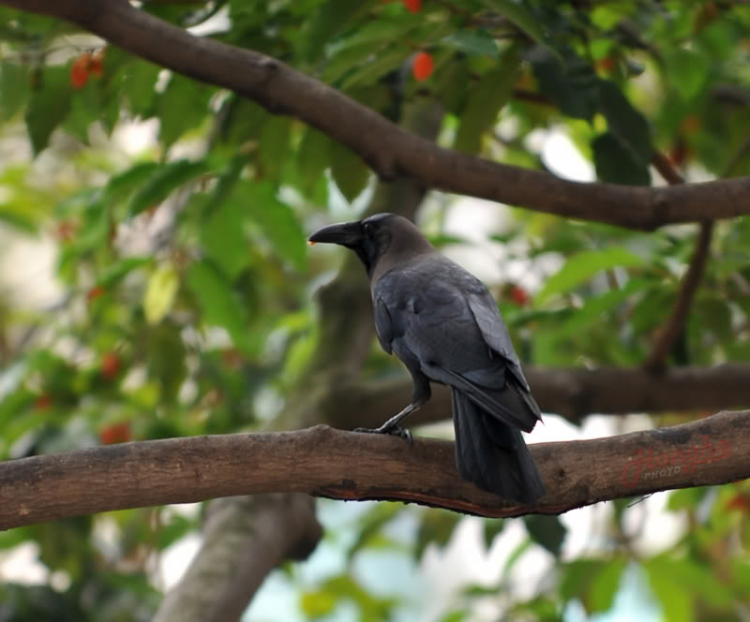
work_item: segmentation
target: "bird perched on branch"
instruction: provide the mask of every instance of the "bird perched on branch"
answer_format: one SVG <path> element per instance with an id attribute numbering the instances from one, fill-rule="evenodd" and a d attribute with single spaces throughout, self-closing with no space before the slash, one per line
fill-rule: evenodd
<path id="1" fill-rule="evenodd" d="M 400 427 L 401 421 L 428 401 L 431 395 L 430 381 L 448 385 L 451 390 L 456 443 L 456 461 L 459 474 L 479 487 L 509 500 L 532 503 L 546 492 L 539 473 L 520 431 L 530 432 L 541 417 L 496 304 L 486 287 L 476 278 L 452 261 L 441 255 L 407 218 L 383 212 L 360 221 L 336 224 L 322 228 L 309 237 L 310 243 L 333 243 L 352 249 L 364 265 L 370 281 L 376 330 L 381 345 L 388 354 L 395 353 L 412 375 L 413 395 L 411 403 L 377 429 L 358 429 L 367 432 L 393 434 L 409 438 L 408 431 Z"/>

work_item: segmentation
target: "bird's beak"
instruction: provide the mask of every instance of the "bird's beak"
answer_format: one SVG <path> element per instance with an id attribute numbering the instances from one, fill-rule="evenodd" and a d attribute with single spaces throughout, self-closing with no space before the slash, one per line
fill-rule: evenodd
<path id="1" fill-rule="evenodd" d="M 308 244 L 323 243 L 331 243 L 349 247 L 356 246 L 361 238 L 361 227 L 360 222 L 353 222 L 339 223 L 322 228 L 312 234 L 308 239 Z"/>

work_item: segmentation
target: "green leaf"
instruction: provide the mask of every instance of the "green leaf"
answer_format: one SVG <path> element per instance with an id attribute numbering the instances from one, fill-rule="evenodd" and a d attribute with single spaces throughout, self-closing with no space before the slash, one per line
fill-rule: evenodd
<path id="1" fill-rule="evenodd" d="M 180 333 L 182 327 L 167 318 L 157 325 L 151 327 L 146 335 L 148 348 L 148 360 L 147 371 L 149 378 L 158 382 L 160 402 L 172 402 L 176 400 L 181 385 L 187 375 L 186 348 Z"/>
<path id="2" fill-rule="evenodd" d="M 348 550 L 347 557 L 351 560 L 355 554 L 368 545 L 369 541 L 376 536 L 380 534 L 384 526 L 392 520 L 402 509 L 398 504 L 376 504 L 358 523 L 359 534 L 357 538 Z"/>
<path id="3" fill-rule="evenodd" d="M 257 138 L 265 125 L 274 117 L 259 105 L 245 98 L 234 95 L 229 97 L 223 104 L 220 113 L 224 120 L 221 124 L 220 138 L 225 143 L 231 146 L 238 146 Z"/>
<path id="4" fill-rule="evenodd" d="M 561 577 L 559 585 L 560 596 L 564 601 L 568 601 L 578 598 L 585 604 L 591 585 L 594 579 L 602 569 L 606 563 L 605 561 L 596 559 L 578 559 L 561 566 Z"/>
<path id="5" fill-rule="evenodd" d="M 302 192 L 309 192 L 318 182 L 330 164 L 330 155 L 332 144 L 331 140 L 321 132 L 311 127 L 306 130 L 299 147 L 297 155 L 297 168 Z"/>
<path id="6" fill-rule="evenodd" d="M 165 148 L 169 147 L 186 131 L 199 125 L 205 118 L 208 112 L 208 103 L 214 89 L 197 81 L 178 74 L 173 74 L 164 92 L 158 96 L 157 105 L 160 127 L 159 137 Z"/>
<path id="7" fill-rule="evenodd" d="M 360 195 L 367 185 L 370 175 L 370 170 L 364 163 L 359 156 L 340 143 L 334 142 L 331 147 L 330 155 L 331 161 L 331 174 L 337 186 L 344 196 L 350 203 Z"/>
<path id="8" fill-rule="evenodd" d="M 583 307 L 575 311 L 569 319 L 560 321 L 557 325 L 556 333 L 561 336 L 581 334 L 595 326 L 599 326 L 601 321 L 606 318 L 606 314 L 635 294 L 653 284 L 650 280 L 642 278 L 630 278 L 622 288 L 606 292 L 600 295 L 587 297 Z"/>
<path id="9" fill-rule="evenodd" d="M 693 591 L 676 580 L 665 565 L 658 559 L 645 561 L 643 565 L 648 577 L 651 590 L 661 606 L 663 617 L 664 622 L 690 622 L 694 621 Z"/>
<path id="10" fill-rule="evenodd" d="M 443 38 L 441 42 L 450 46 L 470 56 L 483 56 L 497 59 L 500 57 L 498 45 L 494 38 L 488 32 L 481 30 L 474 31 L 468 30 L 459 30 Z"/>
<path id="11" fill-rule="evenodd" d="M 402 66 L 406 60 L 412 53 L 411 48 L 401 42 L 395 41 L 380 53 L 374 55 L 351 72 L 347 77 L 343 78 L 339 87 L 343 91 L 349 91 L 352 87 L 371 84 L 381 79 L 388 74 Z"/>
<path id="12" fill-rule="evenodd" d="M 156 96 L 155 88 L 161 67 L 139 58 L 134 58 L 122 68 L 122 92 L 128 101 L 131 115 L 146 117 L 153 115 L 152 106 Z"/>
<path id="13" fill-rule="evenodd" d="M 22 65 L 8 61 L 2 61 L 0 64 L 0 118 L 8 120 L 18 111 L 28 98 L 30 93 L 29 86 L 29 79 L 27 68 Z"/>
<path id="14" fill-rule="evenodd" d="M 206 252 L 232 281 L 250 264 L 250 254 L 245 233 L 245 226 L 250 206 L 237 201 L 225 200 L 210 212 L 201 225 L 200 230 L 201 244 Z"/>
<path id="15" fill-rule="evenodd" d="M 173 265 L 164 265 L 152 273 L 148 280 L 143 302 L 144 311 L 146 319 L 149 324 L 158 324 L 172 308 L 179 289 L 179 276 Z"/>
<path id="16" fill-rule="evenodd" d="M 586 600 L 586 609 L 588 613 L 606 612 L 612 607 L 616 595 L 618 591 L 623 573 L 627 566 L 626 560 L 618 558 L 608 562 L 596 574 L 591 584 L 589 594 Z"/>
<path id="17" fill-rule="evenodd" d="M 279 200 L 276 195 L 277 189 L 268 182 L 253 184 L 248 183 L 244 184 L 246 189 L 251 189 L 250 194 L 255 200 L 250 202 L 250 217 L 258 226 L 277 252 L 283 257 L 289 260 L 295 268 L 302 271 L 306 268 L 307 258 L 307 239 L 303 228 L 293 209 L 288 205 Z"/>
<path id="18" fill-rule="evenodd" d="M 134 269 L 151 264 L 155 260 L 151 257 L 131 257 L 119 261 L 107 267 L 99 278 L 96 283 L 106 289 L 114 285 L 134 270 Z"/>
<path id="19" fill-rule="evenodd" d="M 638 159 L 631 148 L 624 143 L 614 133 L 608 132 L 598 136 L 592 143 L 593 157 L 598 179 L 604 182 L 626 185 L 648 186 L 651 182 L 651 178 L 648 163 Z"/>
<path id="20" fill-rule="evenodd" d="M 498 12 L 506 17 L 522 30 L 537 43 L 544 45 L 546 40 L 545 33 L 542 26 L 544 22 L 531 12 L 526 5 L 519 1 L 509 0 L 483 0 L 484 5 Z"/>
<path id="21" fill-rule="evenodd" d="M 539 85 L 540 92 L 554 102 L 563 114 L 575 118 L 591 120 L 597 108 L 599 80 L 590 64 L 577 56 L 572 50 L 566 50 L 560 58 L 546 48 L 537 47 L 527 55 Z"/>
<path id="22" fill-rule="evenodd" d="M 169 518 L 169 522 L 160 528 L 158 534 L 158 545 L 159 550 L 163 550 L 181 539 L 189 533 L 196 530 L 198 526 L 196 520 L 192 520 L 178 514 L 174 514 Z"/>
<path id="23" fill-rule="evenodd" d="M 288 158 L 292 121 L 289 117 L 273 116 L 263 127 L 260 134 L 260 144 L 259 153 L 264 177 L 278 178 Z"/>
<path id="24" fill-rule="evenodd" d="M 468 94 L 469 89 L 462 89 L 456 88 L 456 84 L 466 84 L 470 83 L 470 74 L 466 59 L 454 58 L 445 65 L 442 69 L 435 77 L 434 84 L 434 90 L 436 98 L 442 103 L 446 111 L 456 116 L 460 115 L 464 109 Z"/>
<path id="25" fill-rule="evenodd" d="M 539 544 L 555 556 L 558 557 L 563 543 L 567 534 L 567 528 L 563 525 L 558 516 L 550 515 L 528 515 L 523 518 L 527 530 L 531 537 Z"/>
<path id="26" fill-rule="evenodd" d="M 37 155 L 46 148 L 50 136 L 54 130 L 67 116 L 71 107 L 70 97 L 69 68 L 65 66 L 45 67 L 38 87 L 32 89 L 25 119 L 34 154 Z"/>
<path id="27" fill-rule="evenodd" d="M 701 93 L 708 78 L 711 65 L 710 57 L 697 51 L 676 46 L 665 55 L 667 67 L 668 77 L 681 97 L 685 100 L 689 100 Z"/>
<path id="28" fill-rule="evenodd" d="M 148 180 L 155 171 L 161 167 L 157 162 L 142 162 L 135 164 L 128 169 L 116 175 L 112 176 L 104 189 L 104 197 L 105 201 L 118 201 L 122 199 Z"/>
<path id="29" fill-rule="evenodd" d="M 428 545 L 434 544 L 441 548 L 446 545 L 450 539 L 455 529 L 462 517 L 461 515 L 439 509 L 428 509 L 422 515 L 415 545 L 414 556 L 415 560 L 420 560 L 424 552 Z"/>
<path id="30" fill-rule="evenodd" d="M 521 542 L 511 553 L 504 564 L 502 572 L 502 578 L 506 580 L 513 568 L 526 552 L 534 545 L 534 541 L 532 538 L 528 537 Z"/>
<path id="31" fill-rule="evenodd" d="M 590 14 L 590 18 L 592 23 L 599 28 L 605 31 L 610 30 L 616 26 L 625 18 L 630 16 L 638 5 L 634 2 L 623 2 L 622 1 L 604 4 L 594 7 Z"/>
<path id="32" fill-rule="evenodd" d="M 439 622 L 461 622 L 465 620 L 469 612 L 462 610 L 456 610 L 448 613 L 441 618 L 440 618 Z"/>
<path id="33" fill-rule="evenodd" d="M 204 315 L 205 322 L 211 325 L 224 327 L 230 335 L 238 348 L 246 350 L 249 342 L 245 333 L 247 322 L 247 316 L 246 309 L 235 294 L 229 281 L 222 273 L 207 261 L 200 261 L 192 264 L 186 275 L 186 284 L 195 296 L 199 303 Z"/>
<path id="34" fill-rule="evenodd" d="M 147 209 L 158 204 L 168 197 L 171 192 L 191 180 L 204 174 L 210 170 L 206 161 L 193 161 L 182 159 L 161 166 L 131 199 L 128 205 L 128 215 L 134 216 Z"/>
<path id="35" fill-rule="evenodd" d="M 594 250 L 581 252 L 567 259 L 563 267 L 548 279 L 545 285 L 535 298 L 535 304 L 540 305 L 555 294 L 569 292 L 592 277 L 600 271 L 616 267 L 639 267 L 644 265 L 643 259 L 634 253 L 622 247 L 613 247 L 603 250 Z"/>
<path id="36" fill-rule="evenodd" d="M 368 2 L 360 0 L 328 0 L 319 7 L 312 17 L 307 19 L 298 39 L 300 55 L 309 63 L 314 63 L 322 58 L 326 43 L 328 42 L 361 12 L 367 9 Z"/>
<path id="37" fill-rule="evenodd" d="M 505 526 L 504 520 L 499 519 L 485 519 L 483 523 L 483 533 L 485 546 L 488 550 L 492 545 L 496 536 L 502 532 Z"/>
<path id="38" fill-rule="evenodd" d="M 637 160 L 645 165 L 650 162 L 653 151 L 648 123 L 643 115 L 635 109 L 616 84 L 610 81 L 601 80 L 599 90 L 599 107 L 607 121 L 609 131 L 617 137 L 622 144 L 630 148 Z"/>
<path id="39" fill-rule="evenodd" d="M 509 99 L 518 74 L 520 65 L 517 52 L 513 49 L 506 53 L 496 68 L 484 75 L 479 83 L 471 92 L 465 109 L 461 117 L 460 125 L 454 143 L 454 149 L 470 153 L 478 153 L 481 149 L 481 135 L 494 126 L 499 112 Z"/>
<path id="40" fill-rule="evenodd" d="M 338 604 L 336 595 L 326 590 L 312 592 L 308 591 L 304 592 L 300 595 L 300 608 L 307 618 L 313 619 L 327 616 L 332 613 Z"/>

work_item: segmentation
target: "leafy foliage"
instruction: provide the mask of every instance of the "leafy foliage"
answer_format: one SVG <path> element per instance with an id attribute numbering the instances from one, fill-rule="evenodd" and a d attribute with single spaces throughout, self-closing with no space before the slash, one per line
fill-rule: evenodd
<path id="1" fill-rule="evenodd" d="M 305 234 L 329 207 L 339 214 L 364 196 L 373 176 L 358 156 L 317 131 L 223 90 L 168 72 L 121 49 L 82 36 L 73 25 L 0 7 L 0 147 L 5 155 L 0 173 L 0 223 L 5 236 L 51 236 L 57 252 L 56 274 L 62 293 L 51 310 L 28 305 L 12 289 L 0 291 L 0 456 L 10 458 L 113 442 L 252 429 L 274 414 L 310 358 L 317 334 L 308 285 L 333 269 L 327 254 L 306 255 Z M 547 162 L 535 145 L 539 133 L 562 132 L 589 159 L 599 181 L 647 186 L 659 178 L 650 166 L 655 149 L 663 153 L 689 178 L 749 175 L 750 7 L 730 2 L 599 3 L 492 0 L 358 1 L 222 0 L 183 4 L 143 3 L 143 10 L 186 29 L 225 12 L 227 28 L 208 36 L 280 59 L 397 122 L 406 104 L 422 99 L 438 101 L 445 111 L 441 145 L 532 168 Z M 674 300 L 692 248 L 692 231 L 679 226 L 649 235 L 517 211 L 500 239 L 509 257 L 532 278 L 508 280 L 499 291 L 501 308 L 526 362 L 550 366 L 637 365 L 643 361 Z M 442 617 L 446 622 L 467 619 L 475 601 L 490 600 L 523 619 L 556 620 L 575 601 L 589 614 L 611 610 L 629 572 L 639 572 L 666 620 L 731 619 L 748 604 L 750 566 L 746 551 L 750 505 L 742 483 L 718 491 L 690 490 L 671 494 L 669 512 L 691 525 L 675 547 L 662 553 L 636 553 L 623 518 L 636 510 L 618 506 L 607 521 L 610 540 L 581 559 L 565 559 L 566 527 L 557 517 L 530 518 L 497 586 L 469 589 Z M 35 542 L 43 568 L 66 578 L 66 588 L 6 584 L 0 596 L 0 619 L 149 620 L 160 598 L 148 569 L 170 545 L 197 528 L 198 521 L 158 507 L 0 533 L 0 548 Z M 674 364 L 750 361 L 750 219 L 717 224 L 711 260 L 685 332 L 670 358 Z M 302 591 L 299 611 L 310 619 L 325 619 L 342 606 L 354 606 L 362 620 L 385 620 L 402 604 L 394 597 L 372 594 L 351 569 L 362 554 L 393 543 L 383 534 L 406 514 L 418 525 L 404 549 L 418 561 L 429 550 L 448 548 L 461 517 L 437 510 L 376 506 L 358 521 L 344 571 Z M 506 595 L 513 570 L 530 551 L 555 558 L 555 574 L 526 600 Z M 395 374 L 393 362 L 376 352 L 367 360 L 369 376 Z M 122 147 L 134 127 L 150 127 L 155 137 L 142 148 Z M 115 552 L 100 551 L 95 530 L 105 524 L 115 533 Z M 438 216 L 425 223 L 436 241 L 457 242 Z M 486 548 L 505 536 L 505 523 L 487 522 L 483 528 Z"/>

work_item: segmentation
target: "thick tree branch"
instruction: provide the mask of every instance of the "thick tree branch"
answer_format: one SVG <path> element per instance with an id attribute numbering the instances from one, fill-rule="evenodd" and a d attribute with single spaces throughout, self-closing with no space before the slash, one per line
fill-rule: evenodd
<path id="1" fill-rule="evenodd" d="M 579 421 L 589 414 L 624 414 L 642 412 L 701 412 L 750 406 L 750 364 L 726 364 L 710 368 L 700 367 L 682 367 L 670 369 L 658 376 L 638 368 L 561 369 L 524 367 L 524 371 L 542 411 L 561 415 L 572 421 Z M 325 420 L 336 428 L 377 427 L 388 417 L 400 411 L 411 399 L 411 382 L 408 376 L 394 380 L 358 383 L 342 387 L 321 405 L 327 416 Z M 451 418 L 450 394 L 445 387 L 433 385 L 433 398 L 407 420 L 408 425 L 426 424 Z"/>
<path id="2" fill-rule="evenodd" d="M 550 492 L 532 507 L 508 504 L 460 479 L 455 470 L 453 442 L 417 439 L 410 445 L 400 438 L 342 432 L 322 425 L 297 432 L 199 437 L 140 442 L 9 461 L 0 464 L 0 530 L 96 512 L 164 504 L 194 502 L 216 497 L 281 492 L 295 492 L 348 500 L 378 499 L 411 502 L 491 517 L 519 516 L 530 512 L 556 514 L 604 500 L 642 495 L 668 489 L 727 483 L 750 477 L 750 411 L 724 412 L 692 423 L 594 440 L 531 445 L 531 451 Z"/>
<path id="3" fill-rule="evenodd" d="M 66 19 L 141 57 L 198 80 L 230 89 L 259 103 L 274 113 L 292 115 L 319 129 L 358 154 L 385 180 L 408 175 L 424 186 L 529 208 L 562 216 L 649 230 L 665 224 L 727 218 L 750 213 L 750 177 L 662 188 L 629 187 L 605 184 L 585 184 L 559 179 L 547 173 L 500 164 L 441 148 L 398 127 L 370 109 L 355 102 L 342 93 L 267 56 L 205 38 L 200 38 L 138 10 L 125 0 L 0 0 L 0 4 Z"/>

